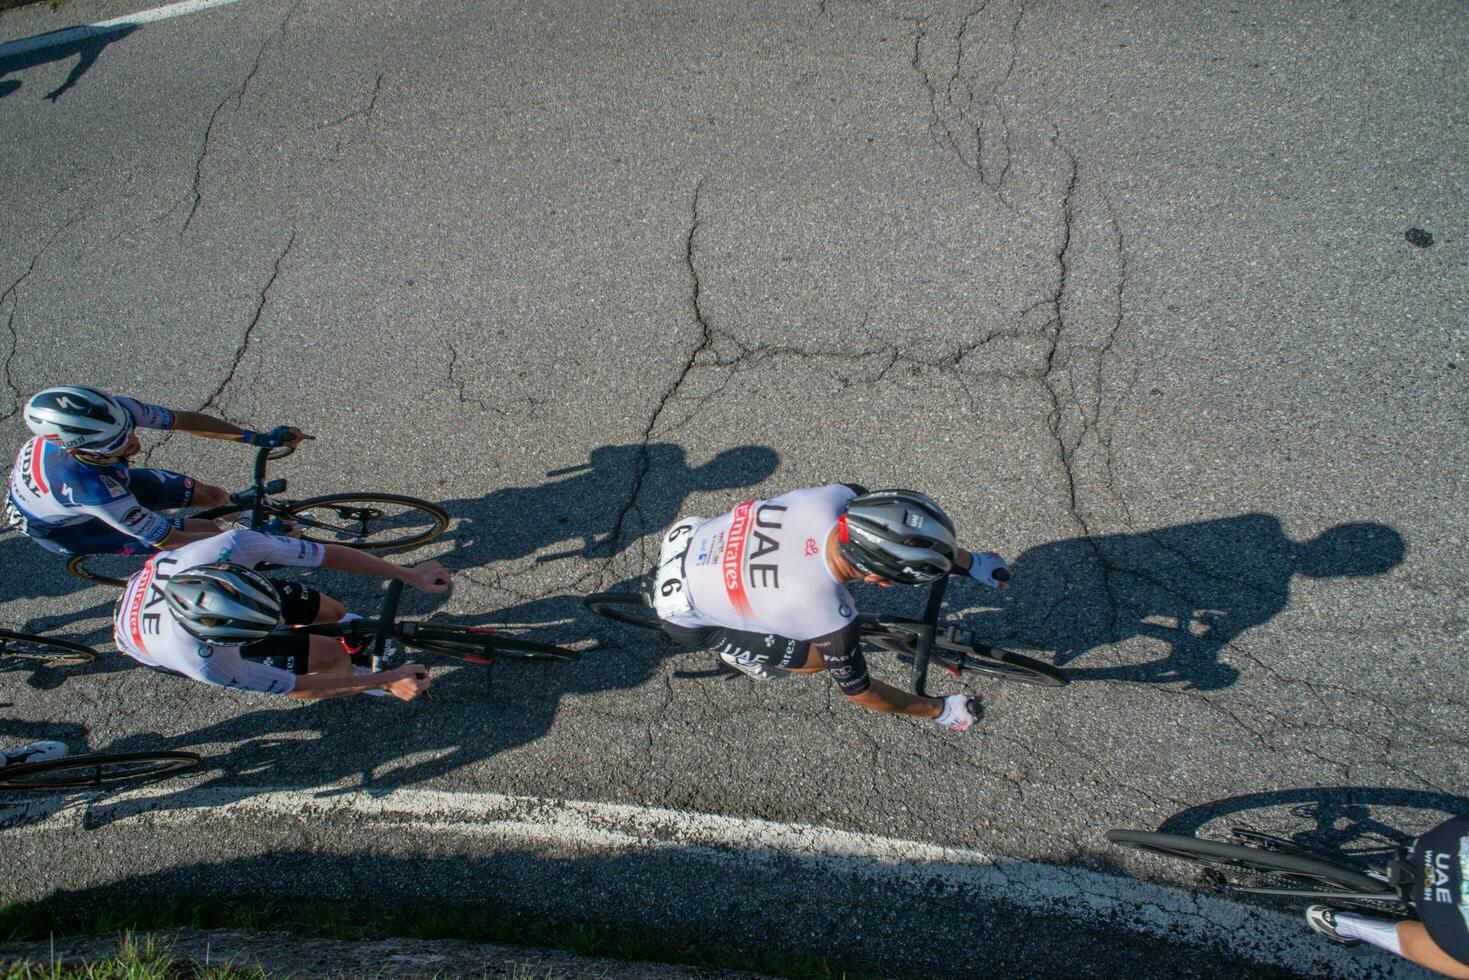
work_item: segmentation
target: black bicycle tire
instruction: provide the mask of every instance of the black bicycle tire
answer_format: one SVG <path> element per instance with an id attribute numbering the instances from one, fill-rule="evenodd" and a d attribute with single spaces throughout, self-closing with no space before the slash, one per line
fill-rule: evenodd
<path id="1" fill-rule="evenodd" d="M 20 789 L 35 790 L 92 787 L 122 782 L 150 782 L 198 765 L 202 758 L 197 753 L 177 751 L 84 755 L 0 768 L 0 789 Z M 72 770 L 93 770 L 94 778 L 59 781 L 26 782 L 25 778 Z M 141 763 L 155 761 L 160 765 L 156 769 L 106 776 L 103 771 L 105 766 Z"/>
<path id="2" fill-rule="evenodd" d="M 120 577 L 110 576 L 94 573 L 86 570 L 87 560 L 95 556 L 89 555 L 75 555 L 66 561 L 66 570 L 74 576 L 84 581 L 121 587 L 126 585 L 132 576 Z"/>
<path id="3" fill-rule="evenodd" d="M 1114 828 L 1106 833 L 1106 839 L 1111 843 L 1209 867 L 1226 867 L 1269 874 L 1285 874 L 1334 884 L 1343 890 L 1360 891 L 1363 899 L 1396 901 L 1397 895 L 1391 886 L 1361 871 L 1333 862 L 1247 846 L 1186 836 Z"/>
<path id="4" fill-rule="evenodd" d="M 598 593 L 583 597 L 582 602 L 587 609 L 605 618 L 644 629 L 661 630 L 661 622 L 654 611 L 648 607 L 642 596 L 637 593 Z M 628 611 L 622 607 L 635 607 L 642 615 Z"/>
<path id="5" fill-rule="evenodd" d="M 1050 664 L 1005 649 L 990 647 L 988 655 L 982 655 L 969 647 L 962 670 L 977 672 L 993 678 L 1036 686 L 1055 688 L 1066 686 L 1071 681 L 1065 671 Z M 996 668 L 995 664 L 1005 664 L 1010 669 Z"/>
<path id="6" fill-rule="evenodd" d="M 488 659 L 503 658 L 571 662 L 581 660 L 581 653 L 550 645 L 494 633 L 477 634 L 479 639 L 458 640 L 445 636 L 424 635 L 422 627 L 417 635 L 402 639 L 405 645 L 430 653 L 463 658 L 467 656 L 482 655 Z M 437 627 L 448 632 L 451 628 Z"/>
<path id="7" fill-rule="evenodd" d="M 0 629 L 0 641 L 13 640 L 31 642 L 48 647 L 56 647 L 67 652 L 56 656 L 19 652 L 6 648 L 0 649 L 0 658 L 9 657 L 21 659 L 74 664 L 90 662 L 97 658 L 97 652 L 89 646 L 71 641 L 51 638 L 4 629 Z"/>
<path id="8" fill-rule="evenodd" d="M 450 519 L 449 514 L 437 505 L 421 499 L 403 495 L 369 492 L 350 492 L 325 495 L 291 502 L 280 508 L 289 516 L 297 516 L 313 507 L 327 504 L 348 502 L 367 503 L 375 502 L 400 504 L 426 513 L 434 518 L 435 527 L 412 537 L 384 542 L 366 542 L 355 544 L 315 537 L 306 529 L 301 530 L 301 537 L 317 543 L 338 544 L 359 550 L 376 551 L 396 551 L 410 549 L 437 539 L 447 529 Z"/>

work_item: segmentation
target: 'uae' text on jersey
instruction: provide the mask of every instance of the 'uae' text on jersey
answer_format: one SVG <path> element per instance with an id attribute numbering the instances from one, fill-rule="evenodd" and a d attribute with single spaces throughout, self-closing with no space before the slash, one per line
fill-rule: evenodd
<path id="1" fill-rule="evenodd" d="M 158 554 L 130 579 L 114 615 L 114 639 L 123 653 L 144 664 L 176 672 L 206 683 L 265 693 L 286 694 L 294 690 L 296 681 L 294 673 L 242 658 L 239 646 L 210 646 L 193 637 L 176 622 L 165 601 L 163 587 L 173 574 L 204 564 L 225 561 L 253 568 L 266 561 L 276 565 L 315 567 L 321 565 L 326 553 L 323 546 L 306 540 L 237 529 Z"/>
<path id="2" fill-rule="evenodd" d="M 792 491 L 770 500 L 745 501 L 728 514 L 705 521 L 694 531 L 682 565 L 692 610 L 670 618 L 674 624 L 691 627 L 717 626 L 807 640 L 843 629 L 856 617 L 855 605 L 848 589 L 830 572 L 825 553 L 826 539 L 856 492 L 841 484 Z"/>

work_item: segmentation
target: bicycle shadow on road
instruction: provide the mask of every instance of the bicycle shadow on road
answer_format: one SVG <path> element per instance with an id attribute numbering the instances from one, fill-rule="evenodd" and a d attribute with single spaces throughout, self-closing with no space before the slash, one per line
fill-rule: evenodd
<path id="1" fill-rule="evenodd" d="M 459 522 L 454 531 L 456 549 L 453 560 L 457 567 L 478 567 L 537 554 L 550 546 L 570 544 L 565 549 L 536 558 L 541 562 L 569 558 L 610 558 L 647 530 L 659 530 L 673 523 L 690 493 L 725 490 L 758 484 L 774 473 L 780 459 L 776 451 L 766 446 L 752 445 L 728 449 L 702 465 L 689 467 L 684 448 L 671 442 L 601 446 L 591 451 L 587 462 L 548 472 L 548 482 L 537 486 L 501 488 L 479 498 L 452 500 L 441 505 Z M 645 485 L 657 487 L 657 492 L 643 493 Z"/>
<path id="2" fill-rule="evenodd" d="M 1132 533 L 1067 539 L 1028 549 L 1012 563 L 1013 582 L 1007 592 L 986 597 L 997 608 L 964 617 L 984 635 L 1054 652 L 1057 665 L 1066 667 L 1074 681 L 1123 681 L 1152 684 L 1179 683 L 1205 692 L 1232 686 L 1240 671 L 1219 658 L 1241 634 L 1270 620 L 1289 605 L 1292 578 L 1361 577 L 1381 575 L 1400 564 L 1407 548 L 1401 533 L 1383 524 L 1367 522 L 1339 524 L 1304 542 L 1293 541 L 1273 514 L 1253 513 Z M 1073 665 L 1098 648 L 1139 637 L 1158 640 L 1170 648 L 1166 656 L 1144 663 L 1101 666 Z"/>
<path id="3" fill-rule="evenodd" d="M 1350 857 L 1365 857 L 1388 853 L 1452 817 L 1469 814 L 1469 797 L 1429 790 L 1382 787 L 1335 786 L 1282 789 L 1238 795 L 1187 809 L 1169 818 L 1157 829 L 1162 833 L 1224 838 L 1231 827 L 1245 827 L 1280 834 L 1306 847 Z"/>
<path id="4" fill-rule="evenodd" d="M 77 61 L 65 80 L 43 98 L 55 102 L 78 82 L 95 64 L 106 47 L 126 37 L 138 29 L 137 25 L 125 25 L 114 28 L 98 30 L 73 40 L 0 58 L 0 100 L 22 88 L 22 82 L 16 78 L 7 79 L 3 76 L 38 66 L 77 57 Z M 53 33 L 58 34 L 77 29 L 67 28 Z M 35 36 L 42 39 L 48 35 Z"/>

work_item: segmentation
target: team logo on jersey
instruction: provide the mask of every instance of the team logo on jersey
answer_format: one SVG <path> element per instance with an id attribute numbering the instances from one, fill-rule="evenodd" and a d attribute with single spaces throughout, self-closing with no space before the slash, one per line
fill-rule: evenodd
<path id="1" fill-rule="evenodd" d="M 775 638 L 773 634 L 769 634 L 764 638 L 764 642 L 767 648 L 773 647 L 775 642 Z"/>
<path id="2" fill-rule="evenodd" d="M 117 481 L 112 478 L 102 474 L 99 478 L 102 484 L 112 498 L 124 496 L 128 493 L 128 489 Z"/>
<path id="3" fill-rule="evenodd" d="M 221 562 L 226 562 L 230 561 L 232 550 L 230 547 L 224 547 L 219 550 L 217 560 Z"/>
<path id="4" fill-rule="evenodd" d="M 142 524 L 147 520 L 149 513 L 141 507 L 133 507 L 128 510 L 122 519 L 122 523 L 129 527 L 136 527 Z"/>
<path id="5" fill-rule="evenodd" d="M 808 538 L 805 543 L 804 550 L 804 554 L 807 556 L 813 556 L 817 554 L 819 550 L 815 538 Z"/>
<path id="6" fill-rule="evenodd" d="M 838 611 L 841 616 L 845 618 L 851 617 L 853 611 L 848 603 L 844 601 L 840 602 Z"/>
<path id="7" fill-rule="evenodd" d="M 213 654 L 214 650 L 211 646 L 204 644 L 200 644 L 196 651 L 197 655 L 202 659 L 209 659 Z"/>

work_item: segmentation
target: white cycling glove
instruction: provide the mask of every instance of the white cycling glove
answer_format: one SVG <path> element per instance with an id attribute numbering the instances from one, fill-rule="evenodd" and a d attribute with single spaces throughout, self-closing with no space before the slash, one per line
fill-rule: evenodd
<path id="1" fill-rule="evenodd" d="M 978 719 L 978 701 L 968 695 L 956 694 L 945 697 L 943 711 L 934 721 L 939 725 L 953 731 L 965 731 Z"/>
<path id="2" fill-rule="evenodd" d="M 991 588 L 1003 588 L 1010 576 L 1008 564 L 1001 556 L 993 552 L 971 554 L 971 563 L 968 574 L 977 581 Z"/>

